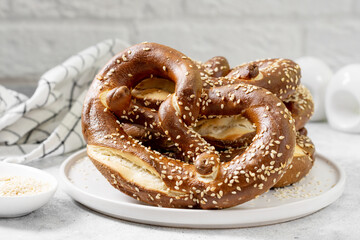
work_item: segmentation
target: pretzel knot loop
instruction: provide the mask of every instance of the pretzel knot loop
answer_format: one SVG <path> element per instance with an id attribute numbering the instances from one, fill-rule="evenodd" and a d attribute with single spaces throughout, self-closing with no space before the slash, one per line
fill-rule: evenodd
<path id="1" fill-rule="evenodd" d="M 248 201 L 270 189 L 280 178 L 291 162 L 295 145 L 295 127 L 290 113 L 282 102 L 274 94 L 260 87 L 240 82 L 230 85 L 204 88 L 201 71 L 195 62 L 174 49 L 156 43 L 142 43 L 129 48 L 114 57 L 96 77 L 85 100 L 82 117 L 83 132 L 88 144 L 87 150 L 88 155 L 95 165 L 114 187 L 139 200 L 155 205 L 167 207 L 209 208 L 226 208 Z M 236 115 L 241 113 L 256 125 L 256 133 L 252 142 L 243 153 L 235 156 L 230 161 L 220 162 L 219 152 L 192 128 L 200 115 Z M 132 95 L 132 89 L 144 79 L 157 77 L 169 79 L 175 83 L 175 92 L 165 97 L 157 110 L 137 104 Z M 143 145 L 140 141 L 128 135 L 124 129 L 126 123 L 145 125 L 145 130 L 154 131 L 155 135 L 172 141 L 188 162 L 170 157 Z M 259 72 L 257 67 L 249 66 L 243 75 L 254 78 Z M 230 72 L 224 70 L 224 74 Z"/>

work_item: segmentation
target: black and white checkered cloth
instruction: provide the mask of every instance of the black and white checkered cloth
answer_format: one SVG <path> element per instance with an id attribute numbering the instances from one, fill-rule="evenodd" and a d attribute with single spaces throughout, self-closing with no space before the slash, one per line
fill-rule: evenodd
<path id="1" fill-rule="evenodd" d="M 96 74 L 107 61 L 118 52 L 128 47 L 130 45 L 119 40 L 113 40 L 104 41 L 81 52 L 71 57 L 63 63 L 45 73 L 40 79 L 36 90 L 32 97 L 28 98 L 21 94 L 5 88 L 0 85 L 0 161 L 19 163 L 26 163 L 44 158 L 48 156 L 52 156 L 61 155 L 82 148 L 86 145 L 81 132 L 81 114 L 82 104 L 88 88 Z"/>

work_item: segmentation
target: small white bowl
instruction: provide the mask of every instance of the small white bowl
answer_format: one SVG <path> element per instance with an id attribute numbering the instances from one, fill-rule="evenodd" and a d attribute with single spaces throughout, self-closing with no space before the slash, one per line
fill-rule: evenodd
<path id="1" fill-rule="evenodd" d="M 41 170 L 27 166 L 16 164 L 0 162 L 0 177 L 11 176 L 31 177 L 32 178 L 48 184 L 49 186 L 46 190 L 32 195 L 16 196 L 0 196 L 0 218 L 19 217 L 30 213 L 38 209 L 47 203 L 51 199 L 55 192 L 58 184 L 55 178 L 49 174 Z"/>

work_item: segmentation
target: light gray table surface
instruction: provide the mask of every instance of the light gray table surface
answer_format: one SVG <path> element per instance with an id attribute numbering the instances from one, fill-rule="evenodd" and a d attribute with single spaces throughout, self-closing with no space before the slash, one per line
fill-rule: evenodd
<path id="1" fill-rule="evenodd" d="M 12 219 L 0 219 L 0 239 L 37 239 L 42 240 L 73 239 L 171 239 L 281 239 L 360 239 L 360 231 L 360 134 L 349 134 L 333 130 L 325 123 L 309 123 L 307 126 L 310 136 L 314 142 L 318 152 L 339 163 L 345 170 L 347 179 L 345 190 L 342 196 L 335 202 L 329 206 L 315 213 L 297 220 L 273 225 L 259 227 L 232 229 L 194 229 L 172 228 L 153 226 L 130 222 L 108 217 L 90 210 L 74 201 L 59 187 L 53 199 L 46 205 L 40 209 L 26 216 Z M 45 159 L 31 165 L 49 172 L 58 178 L 59 165 L 67 156 L 58 157 Z"/>

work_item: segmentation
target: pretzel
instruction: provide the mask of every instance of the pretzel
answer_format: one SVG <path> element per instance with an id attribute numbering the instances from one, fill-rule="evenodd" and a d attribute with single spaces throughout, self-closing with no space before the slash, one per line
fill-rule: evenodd
<path id="1" fill-rule="evenodd" d="M 166 207 L 180 207 L 209 209 L 230 207 L 248 201 L 265 192 L 273 186 L 287 169 L 291 162 L 295 146 L 295 130 L 293 120 L 290 113 L 282 102 L 270 92 L 262 88 L 242 83 L 236 85 L 232 88 L 225 86 L 215 87 L 202 92 L 201 88 L 200 69 L 193 67 L 197 64 L 179 52 L 166 46 L 153 43 L 142 43 L 129 48 L 114 57 L 95 78 L 85 99 L 82 117 L 83 133 L 87 142 L 87 153 L 94 164 L 113 186 L 132 197 L 149 204 Z M 205 114 L 218 115 L 235 115 L 241 113 L 256 125 L 256 134 L 252 142 L 243 153 L 226 162 L 220 162 L 219 153 L 191 128 L 201 112 Z M 160 129 L 192 160 L 188 163 L 167 156 L 142 145 L 139 141 L 125 133 L 122 120 L 131 122 L 142 121 L 147 127 Z M 141 107 L 131 100 L 131 89 L 143 79 L 149 78 L 151 74 L 157 77 L 166 78 L 175 82 L 175 92 L 166 98 L 159 107 L 158 112 L 150 110 L 141 117 L 136 113 L 140 113 L 147 107 Z"/>

